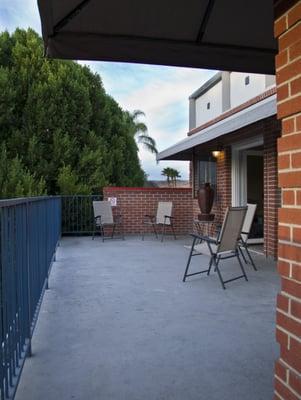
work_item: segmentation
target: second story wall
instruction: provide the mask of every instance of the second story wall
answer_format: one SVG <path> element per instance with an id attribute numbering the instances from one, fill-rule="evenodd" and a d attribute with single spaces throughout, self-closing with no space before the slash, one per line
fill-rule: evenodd
<path id="1" fill-rule="evenodd" d="M 230 77 L 230 97 L 231 109 L 243 103 L 265 91 L 267 86 L 267 82 L 266 75 L 258 74 L 251 74 L 245 73 L 231 72 Z"/>
<path id="2" fill-rule="evenodd" d="M 245 73 L 231 72 L 224 71 L 218 73 L 209 80 L 189 97 L 189 128 L 190 130 L 203 124 L 217 117 L 221 114 L 230 109 L 238 106 L 262 93 L 267 89 L 275 84 L 275 76 L 269 75 Z"/>
<path id="3" fill-rule="evenodd" d="M 196 118 L 196 127 L 218 116 L 223 112 L 222 101 L 222 80 L 221 80 L 206 92 L 195 100 Z"/>

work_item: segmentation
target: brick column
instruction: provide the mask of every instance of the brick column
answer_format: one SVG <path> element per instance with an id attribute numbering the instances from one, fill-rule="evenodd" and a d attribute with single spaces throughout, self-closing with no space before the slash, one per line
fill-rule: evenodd
<path id="1" fill-rule="evenodd" d="M 276 338 L 280 345 L 280 356 L 276 363 L 275 370 L 275 400 L 294 400 L 301 399 L 301 1 L 287 1 L 275 1 L 275 36 L 278 40 L 279 46 L 279 53 L 276 58 L 276 71 L 278 118 L 282 120 L 282 137 L 278 139 L 278 171 L 279 185 L 282 190 L 282 206 L 279 211 L 279 218 L 278 269 L 281 276 L 281 292 L 278 296 L 277 303 L 277 319 Z"/>

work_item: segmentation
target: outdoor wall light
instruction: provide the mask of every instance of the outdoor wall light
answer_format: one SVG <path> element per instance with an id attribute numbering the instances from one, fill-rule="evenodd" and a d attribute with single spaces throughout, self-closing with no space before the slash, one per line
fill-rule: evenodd
<path id="1" fill-rule="evenodd" d="M 213 157 L 218 158 L 221 152 L 220 150 L 216 150 L 212 151 L 212 153 Z"/>

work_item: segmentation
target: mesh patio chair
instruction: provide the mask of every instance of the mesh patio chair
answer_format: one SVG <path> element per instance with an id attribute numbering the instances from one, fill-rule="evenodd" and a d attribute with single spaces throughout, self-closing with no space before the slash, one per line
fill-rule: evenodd
<path id="1" fill-rule="evenodd" d="M 145 230 L 145 226 L 152 226 L 156 238 L 158 238 L 157 227 L 162 226 L 161 233 L 161 242 L 163 242 L 163 239 L 166 232 L 166 227 L 171 228 L 175 240 L 176 236 L 174 231 L 173 222 L 172 210 L 173 206 L 173 202 L 159 202 L 158 205 L 156 216 L 152 215 L 145 215 L 143 222 L 144 225 L 142 235 L 142 240 L 144 240 Z"/>
<path id="2" fill-rule="evenodd" d="M 256 265 L 255 264 L 253 258 L 252 258 L 248 248 L 248 243 L 247 243 L 251 229 L 255 214 L 257 206 L 257 204 L 247 204 L 247 210 L 244 222 L 242 228 L 241 237 L 239 243 L 239 249 L 243 259 L 246 264 L 247 260 L 243 251 L 244 249 L 249 260 L 255 271 L 257 271 Z"/>
<path id="3" fill-rule="evenodd" d="M 121 214 L 116 215 L 113 217 L 111 202 L 107 201 L 93 201 L 94 221 L 94 229 L 92 239 L 94 239 L 95 233 L 99 229 L 101 235 L 104 243 L 104 240 L 109 238 L 113 239 L 114 237 L 116 227 L 119 227 L 121 234 L 118 238 L 122 238 L 124 241 L 124 234 Z M 112 233 L 110 237 L 105 237 L 104 232 L 104 228 L 111 226 L 112 228 Z"/>
<path id="4" fill-rule="evenodd" d="M 187 263 L 183 279 L 184 283 L 187 277 L 204 273 L 210 274 L 211 269 L 213 264 L 219 278 L 223 289 L 226 289 L 225 284 L 244 277 L 247 282 L 248 279 L 239 255 L 238 243 L 247 210 L 247 207 L 231 207 L 227 210 L 219 236 L 215 239 L 210 237 L 195 234 L 191 234 L 193 241 Z M 237 258 L 242 274 L 227 280 L 223 280 L 219 265 L 220 261 L 226 259 L 235 257 Z M 207 255 L 210 257 L 209 264 L 207 269 L 189 274 L 188 272 L 192 257 L 197 255 Z"/>

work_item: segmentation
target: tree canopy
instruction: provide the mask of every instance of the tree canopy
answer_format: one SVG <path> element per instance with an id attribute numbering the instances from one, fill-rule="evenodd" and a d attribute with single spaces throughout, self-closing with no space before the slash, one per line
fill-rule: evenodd
<path id="1" fill-rule="evenodd" d="M 1 165 L 0 188 L 2 198 L 9 197 L 42 194 L 87 194 L 98 193 L 104 185 L 142 186 L 146 177 L 140 165 L 135 137 L 137 130 L 143 131 L 137 121 L 137 113 L 131 113 L 122 110 L 115 100 L 105 92 L 100 76 L 87 67 L 72 61 L 49 60 L 43 57 L 43 49 L 41 37 L 31 29 L 25 30 L 17 29 L 12 35 L 7 32 L 0 33 L 0 161 Z"/>
<path id="2" fill-rule="evenodd" d="M 178 170 L 169 167 L 165 167 L 160 174 L 166 177 L 168 185 L 172 184 L 175 188 L 176 186 L 177 178 L 180 178 L 181 176 Z"/>

